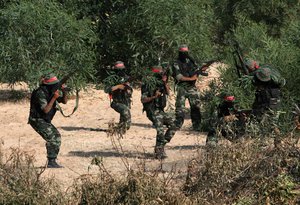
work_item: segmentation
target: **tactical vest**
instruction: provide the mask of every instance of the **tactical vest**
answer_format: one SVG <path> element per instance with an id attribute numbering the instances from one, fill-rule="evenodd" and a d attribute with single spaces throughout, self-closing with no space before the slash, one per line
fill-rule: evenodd
<path id="1" fill-rule="evenodd" d="M 118 89 L 118 90 L 112 92 L 109 94 L 113 97 L 111 97 L 115 102 L 122 103 L 128 105 L 130 105 L 131 101 L 132 94 L 133 90 L 130 86 L 125 86 L 127 87 L 123 90 Z"/>
<path id="2" fill-rule="evenodd" d="M 218 110 L 218 115 L 219 119 L 220 117 L 229 116 L 231 113 L 236 111 L 236 110 L 233 103 L 229 103 L 223 102 L 220 104 L 219 103 Z"/>
<path id="3" fill-rule="evenodd" d="M 193 71 L 195 70 L 194 65 L 191 61 L 187 59 L 187 62 L 185 63 L 177 59 L 175 63 L 179 66 L 180 72 L 183 76 L 188 77 L 192 77 L 193 75 Z M 173 76 L 174 79 L 176 84 L 181 85 L 194 86 L 196 82 L 197 81 L 178 81 L 176 78 L 176 76 Z M 173 73 L 175 74 L 174 70 Z"/>
<path id="4" fill-rule="evenodd" d="M 252 107 L 254 112 L 254 113 L 261 114 L 266 110 L 269 109 L 276 110 L 278 109 L 280 105 L 280 102 L 281 92 L 279 88 L 277 88 L 268 87 L 263 89 L 258 89 L 255 94 L 255 100 Z"/>
<path id="5" fill-rule="evenodd" d="M 167 104 L 167 99 L 166 90 L 164 86 L 165 85 L 160 85 L 162 86 L 157 86 L 154 92 L 152 92 L 154 96 L 155 93 L 157 89 L 158 90 L 163 94 L 161 96 L 151 101 L 152 102 L 143 103 L 143 111 L 149 111 L 153 110 L 158 109 L 163 111 Z M 142 89 L 142 93 L 149 91 L 145 84 L 144 86 L 143 84 Z M 151 95 L 150 94 L 146 97 L 151 97 Z"/>
<path id="6" fill-rule="evenodd" d="M 54 116 L 57 110 L 56 107 L 56 103 L 54 103 L 51 109 L 48 113 L 46 113 L 41 109 L 41 105 L 38 103 L 37 94 L 38 91 L 41 90 L 43 91 L 46 97 L 47 103 L 49 103 L 52 97 L 52 94 L 48 92 L 47 87 L 46 89 L 45 85 L 43 85 L 41 86 L 32 92 L 30 103 L 30 117 L 33 118 L 41 118 L 45 120 L 46 122 L 50 123 Z"/>

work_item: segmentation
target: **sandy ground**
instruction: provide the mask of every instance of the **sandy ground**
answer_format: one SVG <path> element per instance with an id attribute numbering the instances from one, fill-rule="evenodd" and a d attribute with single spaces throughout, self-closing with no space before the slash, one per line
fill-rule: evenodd
<path id="1" fill-rule="evenodd" d="M 132 117 L 132 126 L 123 139 L 119 139 L 123 151 L 116 150 L 113 145 L 112 141 L 102 129 L 107 129 L 110 121 L 118 121 L 119 116 L 110 106 L 108 96 L 101 90 L 97 90 L 90 86 L 89 90 L 80 93 L 80 98 L 79 107 L 76 113 L 69 118 L 64 118 L 58 111 L 52 123 L 58 128 L 62 136 L 62 143 L 60 152 L 58 158 L 58 162 L 65 167 L 61 169 L 46 169 L 42 177 L 54 177 L 61 183 L 64 188 L 71 186 L 74 179 L 85 174 L 97 174 L 97 167 L 90 164 L 94 157 L 102 158 L 103 163 L 108 171 L 113 174 L 120 175 L 124 174 L 128 168 L 133 169 L 142 163 L 146 171 L 161 169 L 167 172 L 176 171 L 184 179 L 188 163 L 205 144 L 206 133 L 201 133 L 190 131 L 191 121 L 188 115 L 181 130 L 177 132 L 172 140 L 166 147 L 166 152 L 169 157 L 162 162 L 153 158 L 156 130 L 152 128 L 151 123 L 147 118 L 145 113 L 142 113 L 142 105 L 139 98 L 141 94 L 139 89 L 134 90 L 133 97 L 133 102 L 131 111 Z M 36 160 L 35 165 L 39 167 L 46 165 L 46 152 L 44 140 L 27 124 L 27 120 L 29 111 L 29 100 L 25 99 L 17 103 L 4 100 L 4 97 L 9 87 L 3 83 L 0 87 L 0 111 L 1 115 L 0 122 L 0 137 L 5 156 L 9 156 L 11 147 L 17 147 L 34 155 Z M 219 76 L 218 72 L 216 68 L 210 68 L 210 77 L 201 77 L 198 83 L 199 90 L 206 89 L 209 81 Z M 67 114 L 72 111 L 75 101 L 71 99 L 67 105 L 62 106 Z M 27 90 L 26 84 L 16 85 L 16 89 Z M 169 100 L 174 103 L 174 95 L 172 95 Z"/>

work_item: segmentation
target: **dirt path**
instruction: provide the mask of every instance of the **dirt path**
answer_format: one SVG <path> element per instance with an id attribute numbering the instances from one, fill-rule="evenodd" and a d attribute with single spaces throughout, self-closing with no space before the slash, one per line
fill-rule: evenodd
<path id="1" fill-rule="evenodd" d="M 116 150 L 112 144 L 111 140 L 102 129 L 107 129 L 110 121 L 118 122 L 118 115 L 110 108 L 108 96 L 101 90 L 96 90 L 91 87 L 87 92 L 81 92 L 79 109 L 71 118 L 65 118 L 58 112 L 54 119 L 53 123 L 59 130 L 62 136 L 62 143 L 59 155 L 57 160 L 66 168 L 60 169 L 47 169 L 43 174 L 44 178 L 53 176 L 61 182 L 62 186 L 66 188 L 72 184 L 73 180 L 83 174 L 97 174 L 97 167 L 91 165 L 91 160 L 95 157 L 102 158 L 105 166 L 111 173 L 119 175 L 125 172 L 127 168 L 126 164 L 133 168 L 142 163 L 147 171 L 158 169 L 161 165 L 160 160 L 153 160 L 153 154 L 156 133 L 150 122 L 142 111 L 142 105 L 140 102 L 140 90 L 134 90 L 133 96 L 132 115 L 132 127 L 126 134 L 123 139 L 118 140 L 122 145 L 123 152 Z M 1 115 L 0 122 L 0 138 L 3 143 L 4 154 L 8 156 L 10 152 L 10 147 L 18 147 L 35 155 L 36 160 L 35 165 L 39 167 L 45 165 L 46 161 L 46 157 L 45 142 L 27 123 L 29 108 L 29 100 L 25 100 L 16 103 L 0 101 L 0 111 Z M 197 155 L 198 148 L 204 146 L 206 137 L 204 133 L 199 133 L 190 131 L 191 123 L 190 119 L 186 119 L 182 129 L 178 131 L 172 140 L 166 147 L 168 158 L 163 161 L 162 169 L 167 172 L 174 169 L 184 174 L 186 171 L 186 166 L 190 159 Z M 201 89 L 205 88 L 210 80 L 219 76 L 217 70 L 213 68 L 210 71 L 210 77 L 204 77 L 198 85 Z M 63 106 L 66 113 L 70 112 L 76 100 L 70 100 L 67 106 Z M 0 87 L 2 94 L 7 90 L 7 86 L 3 84 Z M 26 86 L 22 85 L 17 89 L 26 89 Z M 174 101 L 174 96 L 170 98 Z"/>

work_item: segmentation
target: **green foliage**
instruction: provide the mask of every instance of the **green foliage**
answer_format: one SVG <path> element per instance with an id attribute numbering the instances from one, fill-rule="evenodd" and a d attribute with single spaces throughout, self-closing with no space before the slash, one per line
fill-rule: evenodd
<path id="1" fill-rule="evenodd" d="M 74 16 L 66 14 L 54 1 L 40 1 L 38 5 L 33 1 L 29 0 L 9 4 L 6 8 L 1 10 L 0 25 L 1 25 L 0 36 L 1 54 L 0 52 L 1 65 L 0 69 L 1 73 L 1 81 L 7 82 L 12 84 L 18 81 L 24 81 L 28 83 L 32 86 L 37 83 L 43 73 L 51 71 L 60 77 L 70 72 L 74 71 L 78 72 L 75 84 L 81 84 L 88 79 L 93 78 L 94 68 L 93 69 L 94 58 L 93 45 L 95 41 L 95 35 L 89 27 L 90 22 L 85 20 L 76 20 Z"/>
<path id="2" fill-rule="evenodd" d="M 252 22 L 261 23 L 265 25 L 267 29 L 267 34 L 274 37 L 281 37 L 281 28 L 285 25 L 289 24 L 291 20 L 295 19 L 299 19 L 297 13 L 299 13 L 299 1 L 295 0 L 288 1 L 280 0 L 273 0 L 269 1 L 259 0 L 255 1 L 245 0 L 214 0 L 214 8 L 216 17 L 219 21 L 217 23 L 215 28 L 217 33 L 217 37 L 216 39 L 219 43 L 223 43 L 224 37 L 227 33 L 232 31 L 238 25 L 240 20 L 248 19 Z"/>
<path id="3" fill-rule="evenodd" d="M 230 43 L 234 40 L 238 41 L 245 57 L 249 57 L 257 60 L 261 64 L 267 64 L 277 69 L 286 80 L 286 84 L 282 89 L 283 94 L 282 101 L 282 110 L 280 126 L 284 134 L 292 129 L 291 118 L 291 104 L 295 101 L 299 101 L 300 92 L 296 85 L 300 84 L 299 53 L 299 45 L 297 40 L 300 36 L 299 29 L 299 17 L 293 12 L 300 8 L 298 7 L 289 9 L 290 15 L 284 17 L 292 20 L 291 24 L 283 25 L 274 23 L 276 28 L 280 31 L 280 35 L 274 35 L 270 34 L 270 29 L 273 24 L 269 24 L 263 21 L 256 21 L 246 12 L 242 12 L 240 4 L 236 3 L 234 16 L 236 17 L 234 27 L 229 31 L 225 32 L 223 41 L 228 47 L 224 47 L 224 57 L 225 61 L 228 65 L 228 69 L 222 74 L 221 79 L 225 87 L 233 88 L 237 94 L 237 97 L 243 108 L 250 108 L 253 101 L 254 87 L 242 79 L 241 83 L 238 82 L 233 59 L 231 55 L 232 47 Z M 270 9 L 275 9 L 276 4 L 270 6 Z M 266 6 L 264 3 L 262 6 Z"/>
<path id="4" fill-rule="evenodd" d="M 133 70 L 132 74 L 140 76 L 141 68 L 145 66 L 160 64 L 160 59 L 166 61 L 171 61 L 176 57 L 179 44 L 185 43 L 189 45 L 191 50 L 192 55 L 201 60 L 206 59 L 212 55 L 213 51 L 213 47 L 210 42 L 211 35 L 210 26 L 213 20 L 212 13 L 210 6 L 206 1 L 153 1 L 149 0 L 137 1 L 117 1 L 103 5 L 107 9 L 102 11 L 104 17 L 100 23 L 100 38 L 103 39 L 99 48 L 101 54 L 100 61 L 107 65 L 119 59 L 125 61 L 128 66 Z"/>

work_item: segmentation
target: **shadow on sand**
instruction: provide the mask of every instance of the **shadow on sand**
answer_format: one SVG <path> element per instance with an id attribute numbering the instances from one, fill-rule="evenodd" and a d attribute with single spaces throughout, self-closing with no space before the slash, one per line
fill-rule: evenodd
<path id="1" fill-rule="evenodd" d="M 109 130 L 100 128 L 95 128 L 79 127 L 73 127 L 67 126 L 69 127 L 62 126 L 57 128 L 60 128 L 66 131 L 73 131 L 84 130 L 89 131 L 102 132 L 106 132 Z"/>
<path id="2" fill-rule="evenodd" d="M 122 153 L 115 151 L 87 151 L 89 152 L 82 151 L 72 151 L 68 153 L 70 156 L 87 157 L 122 157 L 131 158 L 146 159 L 150 159 L 154 158 L 154 154 L 153 153 L 135 152 L 126 152 Z"/>

